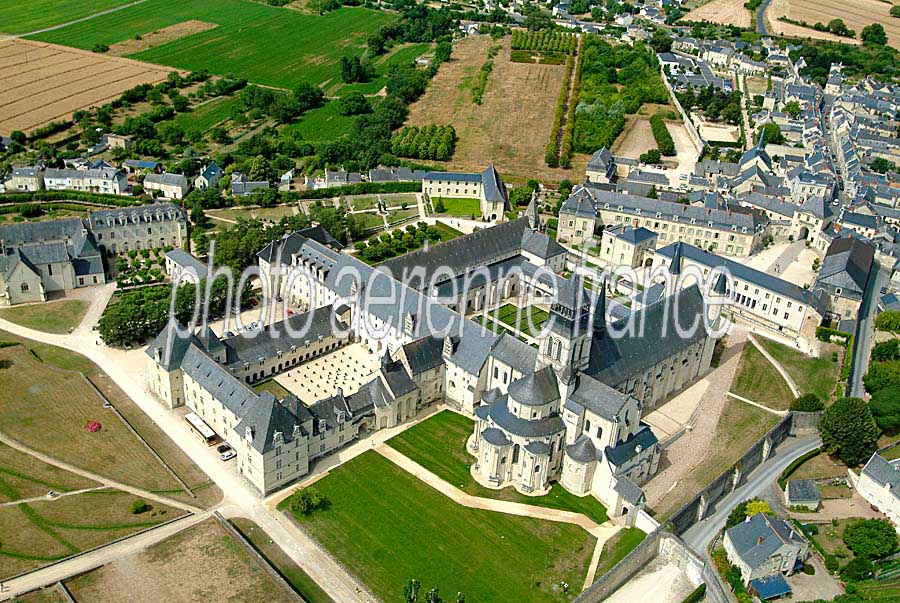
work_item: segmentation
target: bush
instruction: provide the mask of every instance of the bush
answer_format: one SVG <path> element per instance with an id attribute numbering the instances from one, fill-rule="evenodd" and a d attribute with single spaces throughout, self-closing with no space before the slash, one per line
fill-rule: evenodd
<path id="1" fill-rule="evenodd" d="M 863 377 L 863 381 L 866 391 L 873 395 L 880 390 L 891 387 L 896 387 L 900 386 L 900 361 L 889 361 L 887 362 L 874 362 L 870 364 L 869 369 Z"/>
<path id="2" fill-rule="evenodd" d="M 830 554 L 826 554 L 824 560 L 825 558 L 825 566 L 827 570 L 831 573 L 835 572 L 839 569 L 840 565 L 839 560 L 835 556 Z"/>
<path id="3" fill-rule="evenodd" d="M 798 397 L 791 403 L 790 408 L 791 411 L 802 412 L 816 412 L 824 410 L 824 403 L 815 393 L 807 393 Z"/>
<path id="4" fill-rule="evenodd" d="M 900 311 L 894 310 L 887 310 L 877 315 L 875 322 L 876 329 L 893 332 L 900 332 Z"/>
<path id="5" fill-rule="evenodd" d="M 141 514 L 149 510 L 149 506 L 143 499 L 137 499 L 132 502 L 130 509 L 132 514 Z"/>
<path id="6" fill-rule="evenodd" d="M 870 560 L 883 558 L 897 551 L 898 541 L 897 531 L 887 519 L 863 519 L 850 524 L 844 530 L 842 538 L 849 549 L 856 555 Z"/>
<path id="7" fill-rule="evenodd" d="M 666 156 L 675 156 L 675 148 L 674 141 L 666 126 L 665 120 L 661 114 L 655 114 L 650 118 L 650 122 L 653 135 L 660 153 Z"/>
<path id="8" fill-rule="evenodd" d="M 873 394 L 869 404 L 870 409 L 878 427 L 884 431 L 892 434 L 900 431 L 900 387 L 896 386 L 892 386 L 880 390 Z"/>
<path id="9" fill-rule="evenodd" d="M 835 454 L 849 466 L 856 466 L 866 461 L 876 449 L 880 431 L 866 402 L 859 398 L 842 398 L 826 410 L 820 424 L 820 431 L 825 449 L 831 454 Z"/>
<path id="10" fill-rule="evenodd" d="M 874 565 L 870 560 L 864 557 L 857 557 L 850 561 L 840 572 L 842 578 L 846 581 L 860 581 L 872 577 L 874 570 Z"/>
<path id="11" fill-rule="evenodd" d="M 803 566 L 802 570 L 805 575 L 815 575 L 815 567 L 811 563 L 807 563 Z"/>
<path id="12" fill-rule="evenodd" d="M 785 488 L 787 479 L 805 462 L 821 453 L 821 448 L 817 448 L 804 454 L 793 461 L 786 467 L 779 478 L 778 483 L 781 490 Z"/>

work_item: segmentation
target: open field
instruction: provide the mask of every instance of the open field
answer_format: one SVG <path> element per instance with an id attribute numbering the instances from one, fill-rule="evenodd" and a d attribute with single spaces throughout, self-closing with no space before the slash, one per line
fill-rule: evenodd
<path id="1" fill-rule="evenodd" d="M 77 601 L 97 603 L 111 603 L 127 600 L 133 603 L 157 603 L 161 601 L 205 601 L 210 600 L 246 603 L 274 603 L 290 600 L 287 595 L 265 572 L 261 566 L 212 518 L 148 548 L 67 581 L 66 585 Z"/>
<path id="2" fill-rule="evenodd" d="M 181 38 L 215 28 L 215 24 L 194 20 L 190 20 L 171 25 L 152 32 L 116 43 L 110 46 L 108 53 L 116 56 L 125 56 L 138 53 Z"/>
<path id="3" fill-rule="evenodd" d="M 214 127 L 232 118 L 233 112 L 240 104 L 239 99 L 235 96 L 216 98 L 197 106 L 189 112 L 180 113 L 171 121 L 181 126 L 186 133 L 195 132 L 205 133 Z"/>
<path id="4" fill-rule="evenodd" d="M 0 341 L 20 343 L 0 350 L 0 391 L 17 393 L 0 404 L 0 431 L 27 446 L 60 460 L 119 482 L 154 491 L 200 506 L 210 506 L 221 498 L 221 492 L 197 466 L 112 381 L 101 369 L 80 355 L 48 345 L 32 342 L 0 331 Z M 112 410 L 103 408 L 103 399 L 77 374 L 70 371 L 81 371 L 89 377 L 147 443 L 192 490 L 196 498 L 186 493 L 177 481 Z M 92 434 L 85 427 L 90 420 L 99 422 L 102 429 Z"/>
<path id="5" fill-rule="evenodd" d="M 712 440 L 716 443 L 711 454 L 685 475 L 654 510 L 656 520 L 662 521 L 684 505 L 700 490 L 708 485 L 719 475 L 743 456 L 750 446 L 754 443 L 776 424 L 779 419 L 776 415 L 729 397 L 726 401 Z"/>
<path id="6" fill-rule="evenodd" d="M 254 521 L 244 518 L 236 518 L 229 521 L 252 545 L 291 585 L 308 603 L 334 603 L 332 599 L 276 544 L 269 537 Z"/>
<path id="7" fill-rule="evenodd" d="M 494 59 L 494 68 L 488 80 L 481 106 L 471 101 L 471 89 L 494 41 L 489 36 L 471 36 L 454 45 L 452 60 L 443 64 L 421 99 L 412 105 L 408 125 L 453 124 L 459 139 L 452 159 L 446 162 L 435 162 L 443 169 L 481 172 L 492 161 L 503 176 L 512 176 L 521 179 L 534 178 L 555 181 L 583 174 L 588 159 L 587 155 L 575 155 L 571 170 L 548 168 L 544 161 L 544 148 L 549 137 L 555 105 L 565 74 L 565 66 L 517 63 L 509 61 L 509 37 L 504 42 L 504 47 Z"/>
<path id="8" fill-rule="evenodd" d="M 188 21 L 198 21 L 218 26 L 176 39 L 128 56 L 144 61 L 189 70 L 206 69 L 217 75 L 233 75 L 258 83 L 279 87 L 292 88 L 302 81 L 320 85 L 339 77 L 339 57 L 350 54 L 361 54 L 368 35 L 397 17 L 389 13 L 360 8 L 343 8 L 318 16 L 247 0 L 149 0 L 134 7 L 37 36 L 40 40 L 87 49 L 103 43 L 108 46 Z"/>
<path id="9" fill-rule="evenodd" d="M 341 96 L 351 92 L 359 92 L 366 95 L 376 95 L 386 86 L 386 74 L 393 65 L 401 65 L 410 63 L 429 51 L 431 47 L 431 43 L 409 43 L 396 45 L 383 55 L 377 58 L 373 63 L 375 71 L 375 76 L 367 82 L 344 84 L 338 79 L 334 80 L 326 89 L 326 96 Z"/>
<path id="10" fill-rule="evenodd" d="M 24 595 L 18 596 L 15 600 L 16 603 L 68 603 L 68 599 L 64 596 L 58 586 L 54 585 L 40 590 L 33 591 Z"/>
<path id="11" fill-rule="evenodd" d="M 888 37 L 889 43 L 896 48 L 900 48 L 900 20 L 890 16 L 891 3 L 878 0 L 854 0 L 850 2 L 843 0 L 773 0 L 766 13 L 767 20 L 775 32 L 783 34 L 826 39 L 851 43 L 861 43 L 858 39 L 838 37 L 826 32 L 819 32 L 813 29 L 779 21 L 778 17 L 785 16 L 796 21 L 805 21 L 811 26 L 818 22 L 825 24 L 834 19 L 842 19 L 848 28 L 855 30 L 858 38 L 863 28 L 875 22 L 882 24 Z"/>
<path id="12" fill-rule="evenodd" d="M 792 480 L 803 479 L 823 478 L 834 477 L 847 477 L 847 466 L 838 460 L 832 458 L 825 453 L 820 453 L 800 465 L 788 478 Z"/>
<path id="13" fill-rule="evenodd" d="M 154 502 L 144 513 L 131 514 L 131 504 L 137 498 L 131 494 L 111 489 L 102 489 L 58 498 L 52 501 L 34 501 L 11 506 L 0 507 L 0 531 L 4 536 L 0 546 L 0 577 L 8 577 L 84 550 L 90 549 L 126 535 L 180 516 L 185 512 Z"/>
<path id="14" fill-rule="evenodd" d="M 638 159 L 640 155 L 648 151 L 657 147 L 650 124 L 649 117 L 634 115 L 629 118 L 629 123 L 618 138 L 613 146 L 612 153 L 617 156 L 622 156 L 634 159 Z"/>
<path id="15" fill-rule="evenodd" d="M 44 496 L 50 491 L 65 492 L 100 486 L 96 482 L 45 463 L 29 455 L 0 443 L 0 503 Z"/>
<path id="16" fill-rule="evenodd" d="M 754 345 L 749 344 L 744 347 L 738 370 L 731 387 L 733 393 L 774 410 L 787 410 L 793 397 L 788 385 L 775 368 Z"/>
<path id="17" fill-rule="evenodd" d="M 341 136 L 352 132 L 357 116 L 346 116 L 340 114 L 337 101 L 331 100 L 320 107 L 310 110 L 284 128 L 287 130 L 299 132 L 304 139 L 314 143 L 319 142 L 334 140 Z"/>
<path id="18" fill-rule="evenodd" d="M 368 451 L 332 471 L 313 486 L 331 502 L 328 508 L 298 519 L 299 523 L 345 565 L 383 601 L 399 600 L 404 584 L 414 577 L 427 589 L 438 587 L 442 593 L 462 592 L 468 601 L 564 602 L 573 597 L 562 593 L 558 585 L 564 581 L 577 588 L 582 584 L 595 543 L 594 538 L 577 526 L 466 508 L 456 504 L 375 452 Z"/>
<path id="19" fill-rule="evenodd" d="M 296 214 L 295 209 L 299 210 L 296 205 L 277 205 L 279 206 L 264 208 L 232 208 L 220 210 L 207 210 L 207 215 L 214 219 L 217 217 L 227 220 L 233 220 L 244 219 L 248 220 L 256 218 L 273 221 L 277 221 L 284 217 L 292 216 Z"/>
<path id="20" fill-rule="evenodd" d="M 757 340 L 786 370 L 802 393 L 814 393 L 827 404 L 832 398 L 839 375 L 840 363 L 832 360 L 832 352 L 838 351 L 838 358 L 843 357 L 843 348 L 835 345 L 825 343 L 821 344 L 821 355 L 817 358 L 810 357 L 790 347 L 768 339 L 760 337 Z"/>
<path id="21" fill-rule="evenodd" d="M 469 469 L 475 458 L 465 450 L 466 441 L 473 431 L 473 420 L 448 410 L 444 410 L 387 441 L 389 445 L 449 483 L 472 495 L 564 510 L 585 514 L 599 524 L 607 520 L 606 510 L 601 503 L 592 497 L 577 497 L 570 494 L 557 484 L 553 486 L 550 493 L 544 496 L 524 496 L 511 488 L 492 490 L 479 485 L 471 476 Z"/>
<path id="22" fill-rule="evenodd" d="M 38 304 L 26 305 L 0 309 L 0 318 L 31 329 L 59 334 L 66 333 L 79 325 L 87 310 L 88 304 L 84 300 L 71 299 Z"/>
<path id="23" fill-rule="evenodd" d="M 713 0 L 701 6 L 692 10 L 682 17 L 681 21 L 708 21 L 714 23 L 735 25 L 741 27 L 751 27 L 752 21 L 752 13 L 744 7 L 745 0 Z"/>
<path id="24" fill-rule="evenodd" d="M 53 121 L 69 119 L 73 111 L 104 103 L 118 97 L 122 92 L 139 84 L 164 81 L 171 69 L 117 57 L 111 57 L 69 48 L 22 39 L 0 40 L 0 134 L 6 135 L 15 130 L 28 132 Z"/>
<path id="25" fill-rule="evenodd" d="M 618 532 L 605 543 L 603 547 L 603 552 L 595 574 L 598 578 L 603 575 L 611 569 L 646 538 L 646 534 L 640 530 L 632 527 L 633 528 L 626 528 Z"/>
<path id="26" fill-rule="evenodd" d="M 57 25 L 127 4 L 133 0 L 93 0 L 86 2 L 79 0 L 29 0 L 26 9 L 20 0 L 0 0 L 0 33 L 7 34 L 22 34 Z"/>

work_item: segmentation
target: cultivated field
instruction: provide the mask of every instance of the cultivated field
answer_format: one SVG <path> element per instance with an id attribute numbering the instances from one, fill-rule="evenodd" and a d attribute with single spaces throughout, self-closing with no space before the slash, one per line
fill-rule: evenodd
<path id="1" fill-rule="evenodd" d="M 442 65 L 423 97 L 411 106 L 409 125 L 453 124 L 459 138 L 453 158 L 441 164 L 443 169 L 481 171 L 492 161 L 503 176 L 552 180 L 580 177 L 587 163 L 588 156 L 575 156 L 570 170 L 548 168 L 544 161 L 544 149 L 550 133 L 555 105 L 565 74 L 564 66 L 516 63 L 509 61 L 509 38 L 505 40 L 503 49 L 495 58 L 481 106 L 471 101 L 472 87 L 494 41 L 489 36 L 472 36 L 455 45 L 451 61 Z"/>
<path id="2" fill-rule="evenodd" d="M 119 96 L 123 91 L 142 83 L 156 83 L 164 80 L 171 69 L 116 57 L 111 57 L 50 44 L 18 39 L 0 41 L 0 134 L 8 135 L 11 131 L 21 130 L 27 133 L 50 122 L 69 118 L 75 110 L 105 103 Z"/>
<path id="3" fill-rule="evenodd" d="M 590 534 L 575 525 L 538 520 L 460 506 L 375 452 L 368 451 L 332 471 L 313 486 L 331 503 L 327 509 L 314 512 L 311 516 L 297 518 L 303 528 L 317 539 L 383 601 L 397 601 L 404 585 L 413 576 L 422 583 L 423 590 L 438 587 L 442 593 L 463 592 L 467 601 L 515 601 L 519 603 L 561 603 L 573 600 L 572 593 L 565 595 L 559 585 L 565 580 L 576 592 L 581 585 L 596 541 Z"/>
<path id="4" fill-rule="evenodd" d="M 782 34 L 826 39 L 854 43 L 860 43 L 858 39 L 841 38 L 828 33 L 779 21 L 778 17 L 784 16 L 797 21 L 804 21 L 812 25 L 818 22 L 826 24 L 833 19 L 839 18 L 859 36 L 863 28 L 875 22 L 881 23 L 887 33 L 889 42 L 892 46 L 900 48 L 900 19 L 891 17 L 889 12 L 893 4 L 879 0 L 854 0 L 850 2 L 846 0 L 773 0 L 766 12 L 767 21 L 775 32 Z"/>
<path id="5" fill-rule="evenodd" d="M 115 48 L 116 44 L 158 32 L 187 23 L 211 24 L 215 27 L 168 39 L 154 35 L 161 43 L 128 55 L 139 60 L 189 70 L 206 69 L 217 75 L 233 75 L 261 84 L 291 88 L 302 81 L 322 85 L 338 78 L 340 56 L 361 53 L 370 34 L 397 17 L 392 13 L 359 8 L 344 8 L 319 16 L 248 0 L 148 0 L 130 8 L 39 35 L 40 40 L 89 50 L 100 44 Z"/>
<path id="6" fill-rule="evenodd" d="M 287 595 L 251 556 L 212 518 L 153 546 L 65 582 L 75 600 L 96 603 L 111 603 L 127 600 L 133 603 L 157 603 L 161 601 L 224 601 L 246 603 L 276 603 L 292 601 Z"/>
<path id="7" fill-rule="evenodd" d="M 28 0 L 26 9 L 24 3 L 20 0 L 0 0 L 0 33 L 7 34 L 22 34 L 57 25 L 81 18 L 131 2 L 133 0 L 92 0 L 88 2 L 81 0 Z"/>
<path id="8" fill-rule="evenodd" d="M 752 14 L 743 6 L 746 0 L 713 0 L 693 10 L 692 10 L 682 17 L 681 21 L 708 21 L 714 23 L 735 25 L 741 27 L 751 27 L 752 23 Z"/>

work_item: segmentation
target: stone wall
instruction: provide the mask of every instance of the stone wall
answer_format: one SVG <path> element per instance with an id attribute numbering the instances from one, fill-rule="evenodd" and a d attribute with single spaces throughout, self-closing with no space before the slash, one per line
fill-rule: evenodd
<path id="1" fill-rule="evenodd" d="M 669 93 L 671 101 L 675 106 L 681 116 L 690 139 L 698 153 L 702 154 L 705 146 L 705 142 L 700 135 L 696 126 L 690 117 L 686 112 L 677 98 L 673 89 L 664 70 L 660 66 L 660 75 Z"/>
<path id="2" fill-rule="evenodd" d="M 709 486 L 700 492 L 696 496 L 669 519 L 669 523 L 675 534 L 682 534 L 693 525 L 707 516 L 716 503 L 729 494 L 746 481 L 746 476 L 762 463 L 768 459 L 773 449 L 791 435 L 794 413 L 790 413 L 754 444 L 748 450 L 738 462 L 718 476 Z"/>
<path id="3" fill-rule="evenodd" d="M 651 534 L 627 556 L 609 571 L 598 579 L 576 599 L 574 603 L 599 603 L 610 596 L 656 558 L 660 557 L 679 567 L 695 587 L 703 583 L 707 584 L 706 603 L 729 603 L 728 596 L 722 588 L 713 568 L 696 554 L 678 537 L 664 530 L 657 530 Z"/>
<path id="4" fill-rule="evenodd" d="M 793 418 L 790 431 L 790 436 L 802 436 L 818 432 L 818 426 L 825 411 L 817 412 L 792 412 Z"/>

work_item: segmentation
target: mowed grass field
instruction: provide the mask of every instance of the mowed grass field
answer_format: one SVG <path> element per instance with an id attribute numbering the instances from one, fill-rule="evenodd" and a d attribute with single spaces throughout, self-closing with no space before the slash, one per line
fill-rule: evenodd
<path id="1" fill-rule="evenodd" d="M 134 0 L 91 0 L 87 3 L 83 0 L 30 0 L 26 3 L 21 0 L 0 0 L 0 33 L 11 34 L 22 34 L 57 25 L 81 18 L 106 10 L 127 4 Z"/>
<path id="2" fill-rule="evenodd" d="M 549 494 L 542 496 L 525 496 L 510 488 L 492 490 L 479 485 L 470 474 L 470 467 L 475 459 L 465 449 L 467 438 L 473 434 L 474 423 L 470 418 L 445 410 L 390 439 L 387 444 L 424 467 L 442 479 L 471 495 L 545 507 L 584 514 L 600 524 L 608 519 L 604 506 L 592 497 L 577 497 L 567 492 L 559 484 L 554 484 Z"/>
<path id="3" fill-rule="evenodd" d="M 464 507 L 456 504 L 375 452 L 368 451 L 332 471 L 313 486 L 331 502 L 328 508 L 297 519 L 302 527 L 319 541 L 383 601 L 399 601 L 405 583 L 414 578 L 422 583 L 423 591 L 436 587 L 446 596 L 460 591 L 469 602 L 514 601 L 518 603 L 569 602 L 574 596 L 563 594 L 558 585 L 564 581 L 577 590 L 583 582 L 596 540 L 580 527 Z"/>
<path id="4" fill-rule="evenodd" d="M 0 390 L 7 393 L 0 405 L 0 432 L 39 452 L 112 480 L 159 493 L 199 506 L 212 505 L 220 499 L 221 493 L 201 470 L 112 381 L 101 369 L 82 356 L 53 346 L 35 343 L 0 331 L 0 341 L 19 344 L 0 349 Z M 128 428 L 112 409 L 103 408 L 103 399 L 74 371 L 80 371 L 90 378 L 148 444 L 191 489 L 196 497 L 189 495 L 166 468 Z M 90 420 L 100 422 L 101 430 L 92 433 L 85 428 Z M 30 469 L 13 466 L 8 468 L 35 477 Z M 0 460 L 0 471 L 7 466 L 3 456 Z M 55 479 L 42 479 L 38 473 L 37 478 L 52 484 Z"/>
<path id="5" fill-rule="evenodd" d="M 194 20 L 218 25 L 212 29 L 171 41 L 130 56 L 135 59 L 187 70 L 206 69 L 217 75 L 233 75 L 257 83 L 290 89 L 301 82 L 322 84 L 339 78 L 339 59 L 346 55 L 361 55 L 370 34 L 397 17 L 390 13 L 360 8 L 343 8 L 319 17 L 248 0 L 149 0 L 139 5 L 39 35 L 36 39 L 89 50 L 100 44 L 111 45 L 185 21 Z"/>
<path id="6" fill-rule="evenodd" d="M 86 313 L 88 306 L 87 301 L 73 299 L 71 300 L 62 300 L 41 304 L 26 305 L 7 308 L 0 310 L 0 318 L 28 328 L 51 333 L 63 334 L 78 326 Z"/>

